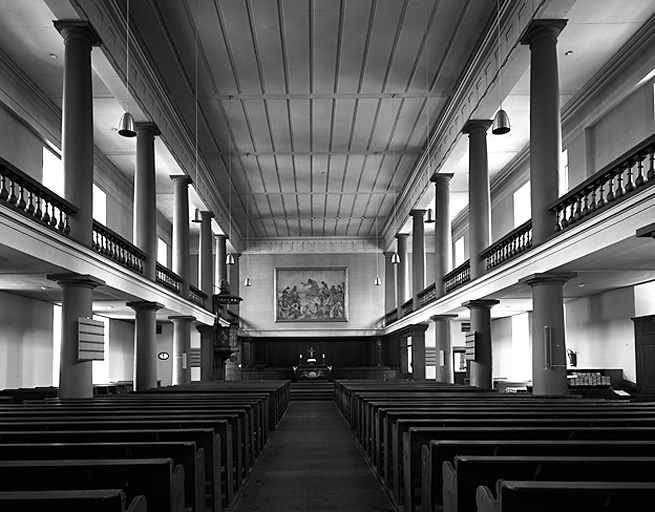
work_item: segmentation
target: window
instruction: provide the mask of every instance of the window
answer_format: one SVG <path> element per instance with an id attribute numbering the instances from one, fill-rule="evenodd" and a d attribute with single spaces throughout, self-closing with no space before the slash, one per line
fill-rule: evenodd
<path id="1" fill-rule="evenodd" d="M 56 194 L 63 197 L 64 193 L 64 173 L 63 164 L 61 158 L 47 147 L 43 147 L 42 152 L 42 182 L 44 186 Z"/>
<path id="2" fill-rule="evenodd" d="M 162 239 L 158 237 L 157 254 L 157 262 L 164 266 L 164 267 L 168 267 L 168 246 L 166 242 Z"/>
<path id="3" fill-rule="evenodd" d="M 568 149 L 566 149 L 561 153 L 560 165 L 558 175 L 558 185 L 559 189 L 558 192 L 559 196 L 566 194 L 569 190 L 569 168 Z"/>
<path id="4" fill-rule="evenodd" d="M 93 218 L 98 222 L 106 226 L 107 208 L 106 203 L 107 205 L 106 193 L 94 184 L 93 187 Z"/>
<path id="5" fill-rule="evenodd" d="M 464 237 L 461 237 L 455 241 L 454 248 L 454 268 L 458 267 L 465 262 L 465 254 Z"/>
<path id="6" fill-rule="evenodd" d="M 530 183 L 529 181 L 513 193 L 513 206 L 514 228 L 519 226 L 531 218 L 531 198 Z"/>

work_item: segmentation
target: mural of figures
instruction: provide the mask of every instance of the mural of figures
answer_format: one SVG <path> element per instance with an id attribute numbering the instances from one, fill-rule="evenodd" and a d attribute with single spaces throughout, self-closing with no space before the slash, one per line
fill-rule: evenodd
<path id="1" fill-rule="evenodd" d="M 323 322 L 340 321 L 347 321 L 347 268 L 278 269 L 276 271 L 276 321 L 319 321 Z"/>

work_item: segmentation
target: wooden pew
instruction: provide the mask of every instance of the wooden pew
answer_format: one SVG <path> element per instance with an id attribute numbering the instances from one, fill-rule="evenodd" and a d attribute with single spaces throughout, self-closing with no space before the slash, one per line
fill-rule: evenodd
<path id="1" fill-rule="evenodd" d="M 167 429 L 177 429 L 213 428 L 215 433 L 219 433 L 221 448 L 221 473 L 223 477 L 221 488 L 225 494 L 225 501 L 229 505 L 234 498 L 236 490 L 233 450 L 232 427 L 227 419 L 212 419 L 157 417 L 142 417 L 138 416 L 117 418 L 79 417 L 69 419 L 47 416 L 45 417 L 34 417 L 27 420 L 16 419 L 14 422 L 7 418 L 0 420 L 0 432 L 26 430 L 46 430 L 50 429 L 61 430 L 125 430 L 144 429 L 148 430 Z"/>
<path id="2" fill-rule="evenodd" d="M 0 491 L 0 509 L 4 512 L 33 512 L 37 510 L 51 512 L 147 512 L 147 504 L 144 495 L 134 497 L 126 508 L 126 495 L 121 489 L 105 489 L 101 490 L 63 490 L 55 491 Z"/>
<path id="3" fill-rule="evenodd" d="M 420 473 L 421 469 L 420 456 L 422 445 L 427 445 L 431 440 L 466 439 L 502 439 L 565 440 L 601 440 L 624 439 L 647 440 L 655 439 L 655 427 L 631 427 L 618 429 L 614 427 L 569 427 L 551 425 L 545 426 L 513 426 L 507 424 L 503 426 L 453 426 L 436 428 L 420 427 L 410 427 L 403 437 L 403 483 L 399 482 L 394 473 L 394 496 L 398 503 L 404 503 L 406 512 L 413 511 L 416 505 L 415 494 L 420 493 L 421 487 Z"/>
<path id="4" fill-rule="evenodd" d="M 532 482 L 499 480 L 496 485 L 496 497 L 486 486 L 478 487 L 476 498 L 478 512 L 552 512 L 597 512 L 601 510 L 616 512 L 635 512 L 641 504 L 651 503 L 655 502 L 655 483 L 633 482 Z"/>
<path id="5" fill-rule="evenodd" d="M 194 512 L 205 512 L 206 505 L 205 496 L 205 456 L 203 448 L 197 449 L 195 442 L 143 442 L 125 441 L 118 443 L 29 443 L 0 444 L 0 460 L 46 460 L 67 459 L 71 460 L 86 459 L 128 459 L 169 458 L 173 460 L 173 464 L 182 466 L 184 470 L 184 486 L 185 506 Z"/>
<path id="6" fill-rule="evenodd" d="M 467 456 L 456 456 L 453 463 L 445 462 L 443 467 L 444 477 L 443 492 L 444 496 L 443 512 L 476 512 L 476 491 L 479 486 L 485 486 L 493 488 L 497 480 L 556 481 L 562 482 L 573 481 L 606 482 L 618 481 L 625 482 L 648 482 L 655 483 L 655 457 L 650 457 L 560 456 Z"/>
<path id="7" fill-rule="evenodd" d="M 456 455 L 484 455 L 488 456 L 497 455 L 505 456 L 512 455 L 551 455 L 574 456 L 642 456 L 655 457 L 655 440 L 647 441 L 623 440 L 600 441 L 596 440 L 580 440 L 576 441 L 562 440 L 443 440 L 433 441 L 422 447 L 422 484 L 421 503 L 423 512 L 440 510 L 443 505 L 443 465 L 447 462 L 453 462 Z M 438 471 L 432 470 L 439 467 Z"/>
<path id="8" fill-rule="evenodd" d="M 121 460 L 104 459 L 92 460 L 24 460 L 12 461 L 0 460 L 0 491 L 32 491 L 55 490 L 120 488 L 124 491 L 128 500 L 132 500 L 138 495 L 143 495 L 146 499 L 149 510 L 160 512 L 184 512 L 184 469 L 180 466 L 174 466 L 171 459 L 143 459 Z"/>
<path id="9" fill-rule="evenodd" d="M 51 430 L 29 431 L 25 430 L 13 431 L 0 431 L 0 443 L 42 443 L 55 442 L 59 443 L 102 442 L 128 443 L 133 442 L 171 442 L 188 441 L 193 442 L 205 452 L 205 471 L 206 487 L 210 494 L 210 505 L 212 512 L 220 512 L 222 508 L 228 508 L 228 495 L 221 480 L 221 447 L 220 436 L 210 428 L 204 429 L 164 429 L 114 430 Z"/>

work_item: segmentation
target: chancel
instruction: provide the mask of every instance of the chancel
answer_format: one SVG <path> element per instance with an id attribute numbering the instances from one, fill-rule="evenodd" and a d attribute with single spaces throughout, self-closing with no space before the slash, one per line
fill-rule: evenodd
<path id="1" fill-rule="evenodd" d="M 352 510 L 420 512 L 494 510 L 619 509 L 655 498 L 655 0 L 289 0 L 267 1 L 149 0 L 1 0 L 0 13 L 0 510 L 82 510 L 218 512 Z"/>

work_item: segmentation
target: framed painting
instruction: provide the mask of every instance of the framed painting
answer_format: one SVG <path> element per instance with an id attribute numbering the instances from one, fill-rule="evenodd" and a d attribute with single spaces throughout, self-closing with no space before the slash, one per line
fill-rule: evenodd
<path id="1" fill-rule="evenodd" d="M 311 268 L 275 268 L 275 302 L 276 322 L 341 322 L 348 321 L 348 279 L 346 267 L 315 267 Z"/>

